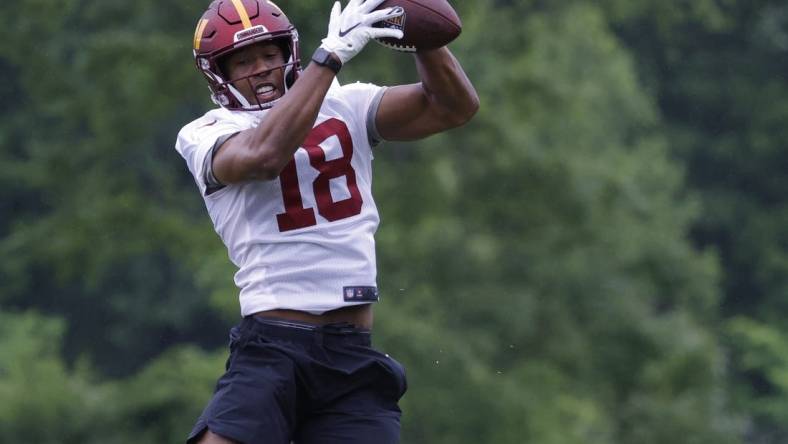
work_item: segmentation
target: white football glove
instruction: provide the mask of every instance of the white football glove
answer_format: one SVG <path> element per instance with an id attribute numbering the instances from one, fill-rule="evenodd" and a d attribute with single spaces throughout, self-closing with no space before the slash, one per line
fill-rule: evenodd
<path id="1" fill-rule="evenodd" d="M 384 0 L 350 0 L 345 9 L 341 10 L 340 2 L 336 1 L 332 7 L 327 36 L 322 41 L 321 48 L 335 54 L 340 60 L 344 64 L 361 51 L 371 38 L 391 37 L 400 40 L 404 34 L 401 30 L 372 27 L 374 23 L 402 15 L 405 11 L 400 7 L 395 7 L 374 11 Z"/>

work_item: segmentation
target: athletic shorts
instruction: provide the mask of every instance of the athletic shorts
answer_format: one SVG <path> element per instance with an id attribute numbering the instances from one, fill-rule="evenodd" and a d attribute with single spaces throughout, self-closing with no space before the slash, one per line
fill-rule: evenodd
<path id="1" fill-rule="evenodd" d="M 187 441 L 192 444 L 207 430 L 244 444 L 394 444 L 399 442 L 400 418 L 399 400 L 406 390 L 406 380 L 403 366 L 389 356 L 372 349 L 370 332 L 345 323 L 316 326 L 309 324 L 249 316 L 231 330 L 230 352 L 225 373 L 219 380 L 213 397 L 198 420 Z"/>

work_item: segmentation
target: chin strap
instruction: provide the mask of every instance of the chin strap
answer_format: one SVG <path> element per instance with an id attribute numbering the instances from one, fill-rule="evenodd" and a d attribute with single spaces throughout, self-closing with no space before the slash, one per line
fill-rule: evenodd
<path id="1" fill-rule="evenodd" d="M 246 109 L 252 107 L 252 105 L 232 84 L 228 83 L 227 86 L 229 91 L 236 99 L 240 103 L 241 107 Z"/>

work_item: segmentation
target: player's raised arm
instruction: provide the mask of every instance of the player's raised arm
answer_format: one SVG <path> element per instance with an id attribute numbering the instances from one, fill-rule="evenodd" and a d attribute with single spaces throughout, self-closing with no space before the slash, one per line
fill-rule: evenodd
<path id="1" fill-rule="evenodd" d="M 416 65 L 422 83 L 392 87 L 388 89 L 382 98 L 376 119 L 376 125 L 381 136 L 387 140 L 415 140 L 465 124 L 478 110 L 479 100 L 475 90 L 459 63 L 447 48 L 416 52 Z"/>
<path id="2" fill-rule="evenodd" d="M 248 103 L 276 103 L 256 127 L 242 131 L 224 142 L 214 154 L 212 166 L 214 177 L 223 185 L 251 180 L 269 180 L 278 177 L 313 126 L 321 105 L 334 77 L 342 65 L 359 53 L 371 38 L 380 37 L 400 38 L 402 34 L 400 30 L 373 28 L 371 24 L 403 14 L 401 8 L 390 8 L 374 10 L 383 0 L 351 0 L 343 11 L 338 0 L 332 9 L 327 36 L 313 56 L 312 62 L 288 91 L 281 61 L 277 60 L 276 45 L 271 43 L 248 46 L 220 61 L 221 69 Z"/>
<path id="3" fill-rule="evenodd" d="M 377 131 L 386 140 L 412 140 L 422 138 L 466 123 L 475 113 L 479 106 L 479 100 L 474 88 L 457 60 L 445 46 L 461 33 L 461 22 L 455 11 L 446 0 L 412 0 L 402 3 L 406 13 L 400 18 L 387 20 L 386 26 L 403 29 L 403 38 L 396 41 L 384 39 L 383 44 L 399 51 L 415 52 L 415 62 L 421 82 L 416 84 L 397 86 L 388 89 L 382 99 L 376 118 Z"/>

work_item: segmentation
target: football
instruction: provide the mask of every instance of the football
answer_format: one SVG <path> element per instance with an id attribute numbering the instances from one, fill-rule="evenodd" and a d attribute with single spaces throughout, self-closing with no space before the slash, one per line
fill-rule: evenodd
<path id="1" fill-rule="evenodd" d="M 399 51 L 412 52 L 419 50 L 438 48 L 444 46 L 458 37 L 461 31 L 461 21 L 457 14 L 447 0 L 385 0 L 377 9 L 400 6 L 406 11 L 402 16 L 376 23 L 374 26 L 399 29 L 403 30 L 404 35 L 401 40 L 388 38 L 376 39 L 382 45 Z"/>

